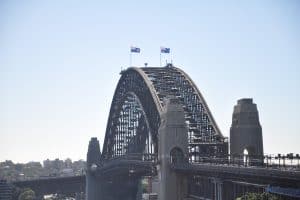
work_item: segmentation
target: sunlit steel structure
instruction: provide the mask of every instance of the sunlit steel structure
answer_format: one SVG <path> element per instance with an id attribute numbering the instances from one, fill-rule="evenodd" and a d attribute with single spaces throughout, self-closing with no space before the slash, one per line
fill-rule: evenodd
<path id="1" fill-rule="evenodd" d="M 164 105 L 164 98 L 168 96 L 173 96 L 179 99 L 185 113 L 185 118 L 188 129 L 188 134 L 190 161 L 196 160 L 203 155 L 212 155 L 218 157 L 222 157 L 228 153 L 228 142 L 227 138 L 223 136 L 215 121 L 207 104 L 199 90 L 190 77 L 185 72 L 169 64 L 165 67 L 148 67 L 140 68 L 132 67 L 121 72 L 121 77 L 117 86 L 112 102 L 107 126 L 105 139 L 102 154 L 102 159 L 108 159 L 131 153 L 144 153 L 157 154 L 157 137 L 158 131 L 161 121 L 161 116 Z"/>
<path id="2" fill-rule="evenodd" d="M 234 199 L 246 192 L 262 192 L 266 190 L 271 191 L 286 191 L 289 199 L 298 198 L 293 192 L 300 190 L 299 154 L 293 154 L 273 156 L 264 156 L 262 130 L 259 120 L 257 107 L 250 98 L 240 99 L 234 109 L 230 134 L 230 145 L 227 138 L 223 136 L 215 121 L 203 96 L 193 81 L 185 72 L 169 63 L 164 67 L 131 67 L 122 71 L 112 101 L 102 151 L 101 151 L 98 139 L 93 137 L 88 145 L 86 179 L 86 200 L 131 200 L 142 199 L 141 180 L 146 177 L 149 181 L 149 195 L 156 196 L 161 200 L 208 199 L 220 200 Z M 38 180 L 16 184 L 24 186 L 33 185 L 43 194 L 53 190 L 58 191 L 57 184 L 63 184 L 72 188 L 73 193 L 81 187 L 82 177 L 52 180 Z M 248 155 L 242 154 L 244 149 L 248 150 Z M 47 190 L 43 189 L 41 185 L 49 186 Z M 287 159 L 291 161 L 289 166 Z"/>

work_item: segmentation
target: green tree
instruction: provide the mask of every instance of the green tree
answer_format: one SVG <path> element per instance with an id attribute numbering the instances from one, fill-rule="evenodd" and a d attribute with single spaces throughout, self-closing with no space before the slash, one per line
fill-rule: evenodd
<path id="1" fill-rule="evenodd" d="M 18 200 L 34 200 L 35 198 L 35 192 L 29 188 L 25 188 L 21 193 L 19 196 Z"/>

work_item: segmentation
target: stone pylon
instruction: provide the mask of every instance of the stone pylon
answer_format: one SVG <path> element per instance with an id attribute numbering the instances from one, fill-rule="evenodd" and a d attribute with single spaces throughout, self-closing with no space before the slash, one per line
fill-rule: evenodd
<path id="1" fill-rule="evenodd" d="M 262 129 L 259 121 L 259 117 L 257 108 L 256 104 L 254 104 L 252 99 L 248 98 L 238 100 L 237 105 L 234 106 L 234 110 L 232 118 L 232 124 L 230 130 L 230 154 L 233 155 L 239 156 L 243 155 L 245 148 L 248 152 L 249 160 L 249 164 L 253 165 L 258 164 L 262 164 L 264 152 L 263 151 L 263 146 Z"/>
<path id="2" fill-rule="evenodd" d="M 92 137 L 89 143 L 87 156 L 86 183 L 86 199 L 89 200 L 96 200 L 100 199 L 99 194 L 100 196 L 100 182 L 101 181 L 97 180 L 96 173 L 97 169 L 100 165 L 100 159 L 101 155 L 99 142 L 96 137 Z"/>
<path id="3" fill-rule="evenodd" d="M 158 137 L 158 158 L 159 162 L 158 167 L 158 176 L 160 184 L 159 185 L 160 189 L 158 194 L 159 200 L 181 200 L 185 198 L 187 194 L 187 180 L 183 175 L 177 174 L 171 169 L 171 165 L 176 163 L 179 164 L 185 164 L 188 160 L 188 133 L 185 122 L 184 113 L 182 106 L 179 102 L 175 97 L 170 97 L 165 100 L 164 105 L 165 105 L 159 130 Z"/>

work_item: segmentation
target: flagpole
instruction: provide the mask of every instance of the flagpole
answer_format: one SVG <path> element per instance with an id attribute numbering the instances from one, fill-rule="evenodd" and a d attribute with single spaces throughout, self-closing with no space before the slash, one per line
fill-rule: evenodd
<path id="1" fill-rule="evenodd" d="M 160 68 L 161 66 L 161 50 L 160 52 Z"/>
<path id="2" fill-rule="evenodd" d="M 129 67 L 133 66 L 132 65 L 132 52 L 130 50 L 130 63 Z"/>
<path id="3" fill-rule="evenodd" d="M 173 64 L 172 61 L 172 51 L 170 49 L 170 63 Z"/>

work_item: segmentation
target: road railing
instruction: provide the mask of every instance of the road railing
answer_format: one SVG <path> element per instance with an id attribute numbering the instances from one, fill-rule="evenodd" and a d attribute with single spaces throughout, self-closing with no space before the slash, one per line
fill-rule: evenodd
<path id="1" fill-rule="evenodd" d="M 281 154 L 274 155 L 267 154 L 263 156 L 259 155 L 239 155 L 235 154 L 233 156 L 232 154 L 226 155 L 222 157 L 212 156 L 200 156 L 202 155 L 190 157 L 189 162 L 192 163 L 205 163 L 209 164 L 228 165 L 232 165 L 244 167 L 253 167 L 251 166 L 270 168 L 276 168 L 290 170 L 300 170 L 300 159 L 299 154 L 295 154 L 289 153 L 291 154 L 285 154 L 287 155 Z"/>

